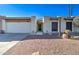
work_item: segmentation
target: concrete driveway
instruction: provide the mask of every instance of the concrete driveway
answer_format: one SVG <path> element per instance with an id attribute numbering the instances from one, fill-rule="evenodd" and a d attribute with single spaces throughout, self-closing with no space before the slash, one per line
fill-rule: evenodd
<path id="1" fill-rule="evenodd" d="M 6 51 L 12 47 L 16 44 L 27 36 L 29 35 L 27 34 L 0 34 L 0 55 L 1 55 L 6 52 Z"/>

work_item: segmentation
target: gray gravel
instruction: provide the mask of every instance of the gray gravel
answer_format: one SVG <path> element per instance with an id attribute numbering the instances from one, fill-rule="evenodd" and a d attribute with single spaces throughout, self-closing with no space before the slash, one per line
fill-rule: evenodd
<path id="1" fill-rule="evenodd" d="M 49 38 L 45 39 L 41 37 L 46 37 L 44 36 L 34 36 L 30 35 L 32 36 L 27 37 L 25 40 L 21 41 L 13 47 L 10 49 L 5 53 L 3 54 L 6 55 L 30 55 L 35 52 L 39 52 L 40 55 L 76 55 L 74 54 L 78 55 L 79 53 L 79 40 L 63 39 L 52 39 L 54 38 L 48 39 Z M 48 37 L 50 36 L 45 36 Z"/>

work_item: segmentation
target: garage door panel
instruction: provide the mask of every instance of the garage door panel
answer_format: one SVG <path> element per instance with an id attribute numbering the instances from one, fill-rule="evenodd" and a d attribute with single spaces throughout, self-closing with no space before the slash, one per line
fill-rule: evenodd
<path id="1" fill-rule="evenodd" d="M 6 28 L 8 33 L 27 33 L 31 32 L 31 23 L 27 22 L 21 22 L 23 23 L 19 22 L 20 23 L 16 22 L 7 22 L 7 27 Z"/>

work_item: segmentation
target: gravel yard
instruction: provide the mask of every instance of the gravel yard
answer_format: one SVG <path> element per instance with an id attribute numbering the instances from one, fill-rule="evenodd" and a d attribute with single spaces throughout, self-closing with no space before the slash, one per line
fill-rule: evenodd
<path id="1" fill-rule="evenodd" d="M 31 35 L 25 39 L 21 41 L 10 49 L 5 53 L 3 54 L 6 55 L 31 55 L 35 52 L 39 52 L 40 55 L 72 55 L 77 54 L 75 55 L 79 54 L 79 40 L 63 39 L 55 39 L 57 38 L 53 39 L 49 36 L 41 36 Z"/>

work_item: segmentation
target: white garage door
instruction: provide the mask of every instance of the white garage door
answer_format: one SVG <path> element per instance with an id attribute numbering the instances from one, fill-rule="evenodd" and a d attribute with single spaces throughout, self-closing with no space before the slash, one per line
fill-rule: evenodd
<path id="1" fill-rule="evenodd" d="M 29 22 L 7 22 L 6 27 L 6 32 L 9 33 L 30 33 L 31 31 L 31 23 Z"/>

